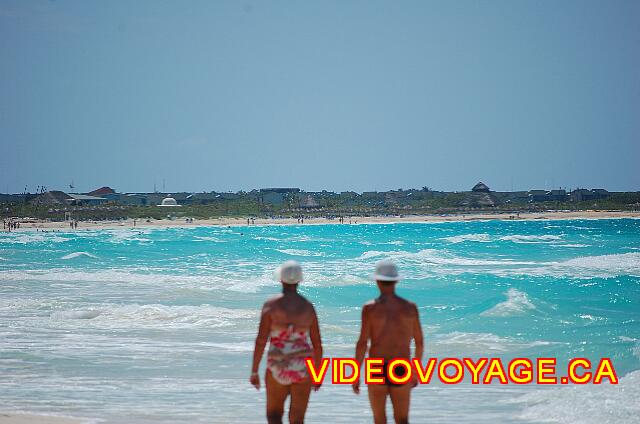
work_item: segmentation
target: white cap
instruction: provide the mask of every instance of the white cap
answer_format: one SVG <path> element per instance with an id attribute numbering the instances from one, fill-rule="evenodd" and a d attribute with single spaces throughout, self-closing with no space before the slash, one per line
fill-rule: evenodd
<path id="1" fill-rule="evenodd" d="M 279 279 L 282 283 L 289 284 L 298 284 L 303 280 L 303 276 L 301 267 L 299 263 L 293 260 L 284 262 L 278 269 L 277 272 Z"/>
<path id="2" fill-rule="evenodd" d="M 388 260 L 382 260 L 384 261 L 379 261 L 376 265 L 374 277 L 375 281 L 381 281 L 396 282 L 401 279 L 396 265 L 392 261 Z"/>

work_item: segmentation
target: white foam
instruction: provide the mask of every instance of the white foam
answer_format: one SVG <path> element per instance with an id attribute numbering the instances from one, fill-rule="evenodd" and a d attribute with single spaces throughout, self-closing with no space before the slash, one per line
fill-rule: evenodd
<path id="1" fill-rule="evenodd" d="M 129 242 L 150 242 L 153 240 L 139 236 L 151 234 L 152 231 L 158 231 L 158 229 L 154 229 L 142 228 L 139 229 L 135 228 L 129 228 L 125 229 L 115 229 L 103 230 L 104 234 L 110 235 L 109 242 L 117 244 L 121 244 Z"/>
<path id="2" fill-rule="evenodd" d="M 540 341 L 526 342 L 514 338 L 498 336 L 492 333 L 483 333 L 457 332 L 435 335 L 432 339 L 432 349 L 434 355 L 449 355 L 458 354 L 462 355 L 489 354 L 500 354 L 517 351 L 537 346 L 550 345 L 555 343 L 547 341 Z"/>
<path id="3" fill-rule="evenodd" d="M 96 271 L 81 271 L 65 268 L 38 270 L 11 270 L 0 272 L 0 281 L 44 281 L 68 284 L 84 283 L 89 284 L 95 284 L 104 287 L 104 283 L 111 285 L 121 284 L 127 287 L 134 285 L 179 289 L 216 290 L 226 290 L 250 292 L 255 292 L 265 285 L 273 285 L 273 281 L 269 274 L 256 272 L 248 274 L 216 267 L 219 273 L 204 274 L 194 274 L 186 272 L 177 274 L 169 274 L 157 272 L 140 272 L 145 270 L 136 269 L 131 271 L 116 269 L 108 269 Z"/>
<path id="4" fill-rule="evenodd" d="M 101 328 L 195 328 L 199 327 L 214 328 L 231 326 L 242 320 L 256 320 L 259 310 L 233 309 L 208 305 L 189 306 L 185 305 L 137 304 L 128 305 L 106 304 L 94 309 L 89 309 L 58 311 L 52 313 L 51 318 L 55 320 L 91 320 L 91 325 Z"/>
<path id="5" fill-rule="evenodd" d="M 208 241 L 218 243 L 224 243 L 224 241 L 218 238 L 210 236 L 196 236 L 193 238 L 197 240 L 195 241 Z"/>
<path id="6" fill-rule="evenodd" d="M 53 233 L 43 233 L 23 232 L 21 233 L 9 233 L 5 234 L 0 238 L 0 242 L 4 243 L 19 244 L 41 243 L 45 242 L 54 243 L 58 243 L 65 242 L 69 240 L 68 238 L 62 237 Z"/>
<path id="7" fill-rule="evenodd" d="M 207 305 L 193 306 L 137 305 L 119 307 L 112 311 L 106 311 L 105 318 L 112 317 L 120 321 L 131 321 L 140 324 L 146 324 L 153 325 L 159 322 L 173 327 L 177 326 L 194 327 L 204 327 L 208 328 L 217 327 L 222 327 L 232 325 L 237 320 L 255 320 L 258 315 L 259 310 L 235 309 Z"/>
<path id="8" fill-rule="evenodd" d="M 412 265 L 423 265 L 427 264 L 436 265 L 477 266 L 530 265 L 535 265 L 539 263 L 528 261 L 517 261 L 509 259 L 503 259 L 499 260 L 491 259 L 479 259 L 459 257 L 450 253 L 445 250 L 429 249 L 424 249 L 417 252 L 397 251 L 366 251 L 356 259 L 365 260 L 376 258 L 388 258 L 397 262 Z"/>
<path id="9" fill-rule="evenodd" d="M 101 310 L 70 310 L 68 311 L 59 311 L 51 313 L 51 318 L 56 319 L 91 319 L 95 318 L 101 314 Z"/>
<path id="10" fill-rule="evenodd" d="M 520 416 L 521 419 L 538 422 L 568 424 L 636 424 L 640 415 L 640 370 L 632 372 L 621 378 L 618 385 L 610 385 L 607 379 L 600 385 L 589 384 L 547 389 L 536 390 L 510 402 L 526 405 Z"/>
<path id="11" fill-rule="evenodd" d="M 442 238 L 442 240 L 446 241 L 450 243 L 455 244 L 465 242 L 477 242 L 486 243 L 491 241 L 489 234 L 470 234 L 454 236 Z"/>
<path id="12" fill-rule="evenodd" d="M 309 272 L 305 278 L 304 285 L 325 287 L 346 286 L 367 284 L 371 281 L 366 278 L 351 274 L 325 275 L 314 272 Z"/>
<path id="13" fill-rule="evenodd" d="M 314 252 L 309 250 L 297 249 L 275 249 L 276 251 L 292 256 L 312 257 L 319 256 L 323 256 L 325 255 L 321 252 Z"/>
<path id="14" fill-rule="evenodd" d="M 525 292 L 520 291 L 514 288 L 510 288 L 505 294 L 507 296 L 507 300 L 496 305 L 490 309 L 481 313 L 480 316 L 495 317 L 505 317 L 517 315 L 522 315 L 537 308 L 535 306 L 531 301 Z"/>
<path id="15" fill-rule="evenodd" d="M 640 253 L 634 252 L 630 253 L 580 257 L 558 262 L 543 262 L 535 263 L 536 267 L 508 267 L 492 269 L 487 269 L 486 272 L 501 276 L 525 275 L 532 276 L 541 276 L 564 277 L 587 279 L 594 278 L 608 278 L 623 275 L 636 276 L 640 276 Z"/>
<path id="16" fill-rule="evenodd" d="M 74 252 L 61 257 L 61 259 L 66 260 L 82 257 L 85 257 L 97 259 L 97 256 L 91 254 L 86 252 Z"/>
<path id="17" fill-rule="evenodd" d="M 499 240 L 522 244 L 540 244 L 542 243 L 547 244 L 557 242 L 562 240 L 562 236 L 554 235 L 511 235 L 507 236 L 499 237 Z"/>
<path id="18" fill-rule="evenodd" d="M 277 238 L 273 237 L 263 236 L 258 236 L 254 237 L 254 240 L 258 240 L 273 241 L 281 241 L 282 239 Z"/>
<path id="19" fill-rule="evenodd" d="M 604 278 L 621 275 L 640 276 L 640 253 L 630 253 L 579 257 L 560 262 L 553 262 L 537 269 L 526 269 L 520 270 L 521 273 L 535 275 L 565 276 L 579 278 Z"/>

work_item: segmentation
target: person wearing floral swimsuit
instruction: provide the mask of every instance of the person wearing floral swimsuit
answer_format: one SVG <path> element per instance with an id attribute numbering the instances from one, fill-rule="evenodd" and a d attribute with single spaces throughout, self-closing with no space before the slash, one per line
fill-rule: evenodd
<path id="1" fill-rule="evenodd" d="M 266 302 L 262 308 L 261 319 L 255 345 L 250 382 L 256 389 L 260 389 L 259 367 L 267 341 L 271 341 L 267 356 L 267 369 L 265 375 L 267 402 L 267 423 L 282 423 L 285 400 L 291 395 L 289 422 L 293 424 L 303 424 L 312 385 L 305 363 L 305 358 L 313 358 L 316 364 L 320 363 L 322 356 L 322 347 L 318 322 L 315 310 L 312 304 L 297 292 L 297 286 L 302 280 L 302 269 L 296 261 L 287 261 L 279 269 L 279 275 L 282 286 L 282 293 Z M 314 386 L 316 391 L 320 386 Z"/>

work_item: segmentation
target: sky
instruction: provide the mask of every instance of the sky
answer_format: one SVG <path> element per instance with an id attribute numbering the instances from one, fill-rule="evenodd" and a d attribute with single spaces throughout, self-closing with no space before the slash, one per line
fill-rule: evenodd
<path id="1" fill-rule="evenodd" d="M 69 191 L 89 191 L 107 184 L 120 192 L 160 190 L 170 192 L 233 191 L 267 187 L 298 187 L 306 190 L 365 191 L 429 187 L 436 190 L 468 190 L 479 180 L 497 191 L 583 187 L 625 191 L 640 191 L 640 1 L 539 0 L 444 1 L 234 1 L 0 0 L 0 192 L 36 191 L 38 186 Z"/>

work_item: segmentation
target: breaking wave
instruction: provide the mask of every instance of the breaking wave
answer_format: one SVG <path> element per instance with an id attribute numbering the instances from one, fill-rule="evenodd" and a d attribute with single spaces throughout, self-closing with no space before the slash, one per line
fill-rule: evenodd
<path id="1" fill-rule="evenodd" d="M 535 276 L 549 276 L 583 278 L 605 278 L 623 275 L 636 276 L 640 276 L 640 253 L 629 253 L 579 257 L 560 262 L 553 262 L 545 264 L 538 268 L 529 268 L 517 270 L 519 274 L 527 274 Z"/>
<path id="2" fill-rule="evenodd" d="M 314 252 L 309 250 L 297 249 L 274 249 L 278 252 L 292 256 L 310 257 L 319 256 L 323 256 L 325 255 L 321 252 Z"/>
<path id="3" fill-rule="evenodd" d="M 215 328 L 232 326 L 243 320 L 251 320 L 251 324 L 258 316 L 259 310 L 233 309 L 208 305 L 190 306 L 170 306 L 158 304 L 138 305 L 123 305 L 110 304 L 102 305 L 97 309 L 89 309 L 56 311 L 50 314 L 53 320 L 91 320 L 91 325 L 101 328 L 198 328 Z"/>
<path id="4" fill-rule="evenodd" d="M 504 241 L 509 241 L 514 243 L 527 244 L 540 244 L 542 243 L 547 244 L 562 241 L 562 237 L 555 235 L 511 235 L 507 236 L 503 236 L 498 239 Z"/>
<path id="5" fill-rule="evenodd" d="M 13 233 L 3 234 L 0 240 L 2 243 L 19 244 L 44 243 L 61 243 L 67 241 L 71 239 L 52 234 L 47 234 L 28 232 L 23 232 L 21 233 Z"/>
<path id="6" fill-rule="evenodd" d="M 607 278 L 621 275 L 640 276 L 640 253 L 634 252 L 619 254 L 580 257 L 561 261 L 524 261 L 505 258 L 501 259 L 468 258 L 455 255 L 445 250 L 427 249 L 416 252 L 396 251 L 366 251 L 357 260 L 368 261 L 380 260 L 384 258 L 393 260 L 405 267 L 409 266 L 413 268 L 417 278 L 424 278 L 434 274 L 457 274 L 469 272 L 480 273 L 501 276 L 517 276 L 521 275 L 584 278 Z"/>
<path id="7" fill-rule="evenodd" d="M 529 298 L 527 294 L 514 288 L 510 288 L 506 293 L 507 299 L 506 301 L 499 303 L 490 309 L 481 313 L 480 316 L 495 317 L 505 317 L 524 314 L 532 310 L 536 310 L 535 306 Z"/>
<path id="8" fill-rule="evenodd" d="M 206 241 L 218 243 L 224 243 L 224 241 L 218 238 L 211 236 L 196 236 L 193 238 L 197 241 Z"/>
<path id="9" fill-rule="evenodd" d="M 411 264 L 455 265 L 464 266 L 483 266 L 506 265 L 535 265 L 538 263 L 531 261 L 520 261 L 508 259 L 502 259 L 498 260 L 492 259 L 482 259 L 466 258 L 455 255 L 445 250 L 431 249 L 424 249 L 417 252 L 397 251 L 365 251 L 358 259 L 363 260 L 383 258 L 394 260 L 400 263 Z"/>
<path id="10" fill-rule="evenodd" d="M 630 424 L 637 423 L 640 415 L 640 370 L 636 370 L 621 378 L 618 385 L 605 384 L 595 385 L 591 384 L 557 388 L 536 390 L 510 402 L 524 405 L 524 409 L 520 416 L 521 419 L 548 423 L 574 424 Z"/>
<path id="11" fill-rule="evenodd" d="M 26 271 L 12 270 L 0 273 L 0 281 L 24 282 L 29 281 L 46 281 L 60 283 L 66 283 L 72 285 L 79 282 L 93 284 L 102 287 L 106 283 L 127 287 L 135 285 L 164 288 L 171 287 L 172 290 L 197 290 L 201 291 L 222 290 L 249 292 L 257 292 L 262 286 L 273 285 L 273 278 L 267 273 L 248 274 L 226 271 L 224 276 L 213 274 L 182 274 L 178 275 L 174 274 L 136 272 L 112 269 L 96 271 L 81 271 L 62 268 L 44 270 L 30 270 Z"/>
<path id="12" fill-rule="evenodd" d="M 442 238 L 441 240 L 454 244 L 466 242 L 474 242 L 487 243 L 498 240 L 499 241 L 511 242 L 521 244 L 551 244 L 559 242 L 563 240 L 562 236 L 554 235 L 522 235 L 518 234 L 499 237 L 492 237 L 486 233 L 481 233 L 479 234 L 466 234 L 447 237 Z"/>
<path id="13" fill-rule="evenodd" d="M 86 252 L 74 252 L 61 257 L 61 259 L 66 260 L 82 257 L 86 257 L 90 258 L 97 259 L 97 256 L 91 254 Z"/>
<path id="14" fill-rule="evenodd" d="M 504 337 L 491 333 L 485 333 L 463 332 L 456 331 L 451 333 L 435 335 L 431 342 L 434 355 L 451 355 L 455 354 L 468 355 L 475 355 L 500 354 L 519 351 L 537 346 L 545 346 L 555 344 L 554 342 L 546 341 L 534 341 L 530 342 L 510 337 Z"/>
<path id="15" fill-rule="evenodd" d="M 465 234 L 467 235 L 462 235 L 447 237 L 441 239 L 450 243 L 455 244 L 469 241 L 474 242 L 479 242 L 486 243 L 491 241 L 489 234 Z"/>
<path id="16" fill-rule="evenodd" d="M 51 318 L 56 319 L 91 319 L 95 318 L 101 314 L 101 311 L 97 310 L 71 310 L 67 311 L 59 311 L 51 313 Z"/>

